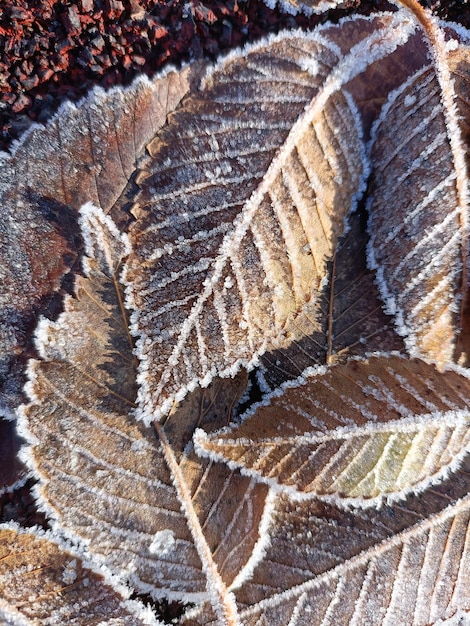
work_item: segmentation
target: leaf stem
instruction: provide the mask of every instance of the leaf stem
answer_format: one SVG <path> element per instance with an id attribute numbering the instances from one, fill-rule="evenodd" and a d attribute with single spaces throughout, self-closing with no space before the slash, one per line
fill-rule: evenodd
<path id="1" fill-rule="evenodd" d="M 174 484 L 187 520 L 189 528 L 194 540 L 197 551 L 201 560 L 202 566 L 207 578 L 207 591 L 213 608 L 224 626 L 238 626 L 239 622 L 234 597 L 228 590 L 218 571 L 210 548 L 206 540 L 197 515 L 192 503 L 192 499 L 182 472 L 161 424 L 152 422 L 160 441 L 165 458 L 173 477 Z"/>
<path id="2" fill-rule="evenodd" d="M 435 34 L 435 26 L 425 9 L 421 6 L 417 0 L 396 0 L 394 4 L 401 5 L 413 13 L 413 14 L 423 27 L 433 46 L 439 47 Z"/>
<path id="3" fill-rule="evenodd" d="M 336 251 L 332 261 L 330 287 L 329 306 L 328 317 L 327 340 L 327 346 L 326 363 L 330 365 L 332 361 L 333 341 L 333 306 L 335 294 L 334 293 L 335 289 L 336 259 Z"/>

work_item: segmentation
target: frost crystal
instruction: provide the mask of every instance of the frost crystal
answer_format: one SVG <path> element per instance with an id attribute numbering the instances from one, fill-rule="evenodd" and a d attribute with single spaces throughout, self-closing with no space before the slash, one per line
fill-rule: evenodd
<path id="1" fill-rule="evenodd" d="M 153 536 L 153 539 L 149 547 L 149 552 L 152 554 L 158 554 L 162 555 L 167 554 L 173 550 L 176 543 L 174 533 L 172 530 L 167 529 L 159 531 Z"/>

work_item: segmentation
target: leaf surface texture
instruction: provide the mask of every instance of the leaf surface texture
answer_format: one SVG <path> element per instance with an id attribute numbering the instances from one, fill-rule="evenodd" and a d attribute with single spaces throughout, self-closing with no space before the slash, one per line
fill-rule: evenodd
<path id="1" fill-rule="evenodd" d="M 270 484 L 293 492 L 293 497 L 303 495 L 344 498 L 363 507 L 381 497 L 401 497 L 411 490 L 423 490 L 428 484 L 439 480 L 467 454 L 470 442 L 470 380 L 465 376 L 453 371 L 442 373 L 421 361 L 392 357 L 373 357 L 368 361 L 353 360 L 320 373 L 316 370 L 287 386 L 281 396 L 277 390 L 269 400 L 238 427 L 208 436 L 201 430 L 196 443 L 212 458 L 228 461 L 232 467 L 242 468 L 248 475 L 256 475 Z"/>
<path id="2" fill-rule="evenodd" d="M 234 610 L 228 587 L 250 559 L 255 545 L 260 540 L 258 528 L 263 519 L 267 489 L 225 467 L 197 459 L 184 432 L 217 418 L 219 427 L 228 418 L 232 406 L 245 384 L 242 376 L 231 382 L 232 392 L 219 397 L 220 384 L 199 392 L 167 418 L 166 431 L 160 424 L 153 428 L 136 423 L 131 414 L 135 397 L 135 365 L 117 275 L 123 258 L 129 251 L 127 239 L 102 212 L 87 204 L 81 211 L 87 255 L 84 265 L 86 276 L 76 279 L 76 298 L 67 297 L 65 311 L 56 323 L 44 320 L 37 331 L 37 345 L 43 360 L 30 364 L 29 394 L 33 402 L 23 409 L 22 426 L 25 437 L 33 444 L 26 458 L 34 465 L 42 483 L 39 497 L 49 513 L 67 529 L 69 535 L 81 537 L 87 547 L 99 560 L 118 573 L 125 573 L 141 590 L 188 601 L 200 600 L 216 588 L 214 603 L 221 613 Z M 85 315 L 89 325 L 83 329 Z"/>
<path id="3" fill-rule="evenodd" d="M 94 626 L 105 625 L 134 626 L 148 624 L 157 624 L 145 610 L 135 602 L 129 602 L 109 584 L 103 580 L 103 576 L 88 568 L 74 555 L 59 546 L 43 533 L 20 530 L 8 525 L 0 525 L 0 583 L 2 591 L 0 602 L 0 617 L 2 624 L 28 626 L 38 625 L 51 626 L 60 623 L 65 623 L 78 626 L 83 624 L 83 616 L 86 615 L 87 624 Z"/>
<path id="4" fill-rule="evenodd" d="M 406 337 L 408 348 L 413 354 L 422 355 L 442 364 L 454 358 L 456 334 L 462 326 L 461 301 L 465 294 L 467 243 L 466 230 L 468 207 L 459 200 L 458 173 L 450 141 L 452 129 L 449 125 L 435 68 L 425 68 L 414 75 L 390 96 L 374 128 L 371 157 L 374 163 L 373 188 L 370 201 L 371 262 L 378 270 L 378 281 L 389 312 L 395 315 L 399 332 Z M 468 69 L 469 50 L 465 46 L 452 59 L 451 67 L 460 67 L 460 80 L 457 84 L 459 103 L 467 101 L 469 90 Z M 389 172 L 391 167 L 398 173 L 392 181 Z M 422 113 L 417 124 L 417 112 Z M 397 185 L 400 190 L 397 198 Z"/>
<path id="5" fill-rule="evenodd" d="M 34 125 L 15 146 L 11 154 L 0 153 L 0 201 L 2 205 L 2 217 L 0 225 L 0 391 L 0 412 L 4 406 L 10 410 L 18 403 L 21 388 L 23 363 L 18 362 L 22 352 L 29 347 L 31 330 L 40 308 L 46 304 L 60 287 L 63 277 L 76 260 L 80 248 L 76 224 L 77 210 L 87 201 L 95 202 L 108 212 L 124 192 L 148 141 L 164 123 L 167 115 L 179 102 L 189 87 L 188 70 L 178 73 L 172 72 L 156 80 L 141 79 L 125 90 L 116 89 L 109 92 L 97 89 L 86 99 L 77 104 L 66 103 L 46 126 Z M 115 205 L 114 212 L 121 216 Z"/>
<path id="6" fill-rule="evenodd" d="M 105 614 L 97 623 L 125 624 L 129 614 L 152 623 L 152 612 L 184 626 L 351 626 L 423 626 L 466 623 L 469 611 L 469 325 L 467 177 L 469 33 L 457 25 L 440 25 L 411 0 L 394 12 L 350 17 L 322 24 L 311 32 L 287 31 L 250 45 L 211 66 L 199 83 L 200 64 L 109 92 L 96 91 L 79 105 L 65 105 L 47 126 L 31 128 L 10 155 L 2 155 L 0 249 L 0 416 L 11 419 L 18 403 L 19 434 L 28 442 L 17 455 L 18 441 L 7 433 L 0 449 L 9 466 L 0 473 L 3 504 L 26 477 L 18 459 L 35 480 L 34 496 L 52 530 L 45 535 L 2 527 L 0 535 L 0 622 L 28 624 L 45 606 L 58 624 L 81 611 L 82 623 L 93 623 L 101 607 Z M 90 582 L 88 589 L 78 577 L 66 589 L 60 583 L 71 559 Z M 122 598 L 123 583 L 149 606 L 143 614 Z M 30 540 L 37 547 L 24 563 L 21 546 Z M 27 363 L 26 405 L 20 390 Z M 311 3 L 311 10 L 325 10 L 325 3 Z M 106 583 L 92 572 L 104 571 Z M 59 565 L 51 569 L 50 553 Z"/>
<path id="7" fill-rule="evenodd" d="M 393 318 L 385 314 L 374 279 L 374 273 L 367 268 L 366 255 L 367 236 L 363 222 L 363 215 L 359 212 L 349 217 L 348 232 L 340 241 L 331 261 L 328 265 L 328 281 L 310 306 L 306 307 L 289 330 L 285 332 L 276 350 L 268 351 L 262 356 L 259 371 L 264 385 L 274 390 L 285 381 L 298 378 L 306 368 L 316 365 L 331 365 L 344 362 L 351 357 L 364 356 L 369 353 L 387 350 L 404 351 L 403 343 L 393 328 Z"/>
<path id="8" fill-rule="evenodd" d="M 358 24 L 348 52 L 342 53 L 321 29 L 311 36 L 281 36 L 217 66 L 205 80 L 200 92 L 189 98 L 149 148 L 154 160 L 137 180 L 142 189 L 133 212 L 138 219 L 130 232 L 133 250 L 126 267 L 130 308 L 135 311 L 132 319 L 140 363 L 138 403 L 145 422 L 166 412 L 175 398 L 181 397 L 198 383 L 207 384 L 215 374 L 233 374 L 241 364 L 251 365 L 256 356 L 277 343 L 279 333 L 291 324 L 317 292 L 326 274 L 326 261 L 332 257 L 346 217 L 362 187 L 365 166 L 360 119 L 352 99 L 339 88 L 365 66 L 357 57 L 362 46 L 375 44 L 376 58 L 399 45 L 394 19 L 389 17 L 385 26 L 370 33 Z M 409 34 L 401 23 L 403 40 Z"/>

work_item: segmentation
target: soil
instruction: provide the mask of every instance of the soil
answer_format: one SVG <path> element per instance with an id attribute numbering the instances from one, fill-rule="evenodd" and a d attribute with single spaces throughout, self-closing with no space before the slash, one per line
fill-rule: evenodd
<path id="1" fill-rule="evenodd" d="M 296 16 L 266 6 L 262 0 L 165 0 L 78 0 L 70 1 L 44 0 L 7 0 L 0 9 L 0 150 L 5 150 L 33 121 L 46 122 L 65 99 L 78 100 L 97 84 L 105 87 L 127 84 L 139 73 L 154 74 L 168 64 L 179 65 L 192 59 L 203 58 L 214 59 L 228 50 L 285 28 L 299 27 L 307 29 L 327 20 L 337 21 L 341 17 L 355 11 L 364 13 L 390 7 L 384 0 L 347 0 L 341 9 L 331 10 L 319 16 L 308 17 L 302 13 Z M 429 7 L 442 18 L 459 22 L 470 28 L 470 0 L 423 0 L 422 4 Z"/>

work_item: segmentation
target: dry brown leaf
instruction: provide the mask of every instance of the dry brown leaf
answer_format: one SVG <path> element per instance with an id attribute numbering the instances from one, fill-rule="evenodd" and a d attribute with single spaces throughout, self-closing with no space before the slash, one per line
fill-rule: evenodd
<path id="1" fill-rule="evenodd" d="M 304 33 L 284 33 L 233 54 L 214 67 L 148 145 L 149 156 L 136 180 L 141 192 L 128 180 L 127 165 L 103 169 L 94 189 L 95 163 L 79 139 L 58 170 L 75 184 L 83 161 L 91 166 L 84 183 L 123 228 L 127 225 L 126 205 L 135 200 L 130 238 L 134 247 L 125 271 L 128 302 L 134 310 L 131 332 L 139 339 L 134 356 L 119 282 L 121 266 L 130 251 L 128 241 L 101 211 L 88 205 L 82 219 L 87 250 L 83 275 L 76 279 L 76 298 L 65 298 L 64 312 L 56 322 L 41 321 L 36 335 L 40 360 L 30 363 L 29 403 L 20 418 L 29 447 L 23 456 L 40 479 L 36 494 L 58 533 L 78 541 L 75 548 L 154 597 L 198 603 L 179 623 L 271 626 L 364 624 L 418 626 L 464 619 L 469 610 L 468 467 L 457 469 L 468 448 L 468 377 L 466 371 L 447 365 L 458 332 L 465 338 L 465 319 L 429 308 L 427 322 L 435 331 L 415 349 L 412 324 L 406 327 L 408 348 L 440 361 L 441 373 L 431 363 L 390 355 L 365 361 L 369 350 L 387 352 L 400 346 L 377 302 L 371 274 L 363 264 L 364 235 L 355 217 L 339 251 L 336 246 L 350 208 L 365 189 L 364 180 L 370 166 L 375 184 L 384 175 L 384 192 L 373 186 L 378 213 L 371 218 L 372 250 L 386 253 L 377 234 L 378 223 L 385 241 L 389 234 L 381 211 L 396 203 L 401 222 L 407 224 L 406 193 L 392 193 L 400 176 L 424 195 L 433 175 L 447 172 L 426 161 L 428 146 L 444 147 L 443 161 L 455 174 L 454 210 L 464 217 L 466 177 L 458 130 L 466 128 L 453 111 L 453 90 L 446 63 L 454 57 L 455 91 L 464 96 L 467 67 L 457 40 L 469 40 L 463 30 L 448 28 L 449 46 L 413 0 L 406 0 L 427 31 L 432 47 L 406 11 L 351 18 Z M 258 424 L 244 453 L 263 446 L 263 428 L 276 444 L 283 458 L 261 473 L 306 502 L 293 502 L 223 464 L 198 458 L 191 438 L 197 425 L 209 433 L 228 423 L 246 382 L 245 373 L 229 379 L 244 364 L 252 368 L 266 349 L 265 376 L 274 386 L 311 362 L 324 365 L 306 385 L 288 383 L 276 394 L 296 392 L 287 405 Z M 441 302 L 465 296 L 465 231 L 461 229 L 448 277 Z M 54 273 L 42 295 L 54 290 L 71 259 L 60 258 L 68 245 L 62 221 L 57 253 L 57 268 L 47 255 L 41 270 Z M 400 118 L 427 74 L 437 90 L 403 123 L 407 136 L 400 134 Z M 390 142 L 414 144 L 398 166 L 381 171 L 377 160 Z M 48 251 L 48 230 L 43 228 L 44 243 L 20 235 L 11 241 L 23 254 L 32 241 L 34 255 Z M 11 317 L 4 326 L 22 351 L 26 341 L 24 318 L 16 331 Z M 93 128 L 90 146 L 108 153 L 100 128 Z M 30 303 L 31 274 L 26 275 L 25 301 L 35 317 L 41 298 Z M 382 503 L 382 509 L 346 510 L 335 503 L 344 504 Z M 380 263 L 382 295 L 388 297 L 387 259 Z M 395 270 L 409 252 L 407 240 L 395 249 Z M 375 119 L 370 164 L 363 143 Z M 422 121 L 429 134 L 426 146 L 414 142 Z M 414 313 L 412 302 L 404 302 L 402 319 L 410 320 Z M 419 230 L 417 248 L 426 247 L 430 235 Z M 412 179 L 417 157 L 424 181 Z M 136 166 L 132 144 L 129 148 L 129 170 Z M 307 420 L 312 410 L 324 424 Z M 244 463 L 255 470 L 260 456 Z M 54 128 L 60 135 L 67 112 Z M 426 306 L 429 284 L 420 292 Z M 458 114 L 468 115 L 462 98 Z M 385 132 L 387 114 L 395 119 Z M 306 399 L 299 390 L 312 387 Z"/>
<path id="2" fill-rule="evenodd" d="M 397 624 L 409 626 L 442 626 L 448 618 L 453 626 L 466 625 L 465 618 L 470 608 L 467 528 L 470 515 L 468 496 L 470 484 L 470 458 L 462 469 L 426 494 L 426 499 L 410 495 L 404 503 L 385 505 L 379 510 L 345 510 L 317 500 L 295 503 L 282 496 L 277 503 L 270 543 L 264 558 L 255 569 L 253 575 L 236 591 L 241 623 L 245 626 L 265 626 L 291 624 L 306 626 L 391 626 Z M 182 623 L 186 626 L 219 626 L 217 620 L 207 605 L 202 610 L 190 611 Z"/>
<path id="3" fill-rule="evenodd" d="M 266 352 L 261 358 L 257 375 L 264 389 L 274 389 L 285 381 L 297 378 L 308 366 L 343 363 L 353 356 L 364 356 L 369 353 L 404 349 L 401 340 L 393 329 L 393 318 L 384 314 L 383 308 L 374 279 L 374 273 L 366 267 L 366 251 L 367 237 L 363 224 L 363 215 L 357 213 L 349 218 L 348 234 L 341 240 L 329 266 L 328 282 L 319 295 L 302 313 L 289 330 L 285 332 L 277 350 Z"/>
<path id="4" fill-rule="evenodd" d="M 21 401 L 22 367 L 16 360 L 25 350 L 39 310 L 60 287 L 63 277 L 77 257 L 76 215 L 79 208 L 85 201 L 94 201 L 107 211 L 114 205 L 126 188 L 145 147 L 189 88 L 189 69 L 179 73 L 171 72 L 152 81 L 142 78 L 126 89 L 116 89 L 106 92 L 99 88 L 77 105 L 66 102 L 46 127 L 34 125 L 15 146 L 11 154 L 0 154 L 0 201 L 3 209 L 0 227 L 0 412 L 10 410 Z"/>
<path id="5" fill-rule="evenodd" d="M 197 384 L 207 385 L 216 373 L 222 376 L 232 375 L 242 365 L 252 366 L 258 355 L 277 344 L 278 338 L 316 294 L 326 274 L 326 260 L 331 259 L 348 213 L 362 187 L 366 168 L 359 115 L 351 98 L 341 87 L 374 61 L 398 48 L 414 30 L 410 22 L 391 14 L 381 17 L 371 30 L 375 18 L 351 18 L 347 24 L 357 27 L 349 50 L 341 53 L 331 37 L 335 27 L 321 28 L 309 34 L 284 34 L 230 57 L 211 71 L 199 92 L 189 97 L 149 147 L 153 160 L 137 180 L 142 189 L 133 212 L 137 220 L 130 232 L 133 249 L 126 271 L 133 332 L 138 338 L 139 376 L 138 415 L 148 423 L 168 411 L 174 399 L 182 397 Z M 373 50 L 372 60 L 364 56 L 364 50 Z"/>
<path id="6" fill-rule="evenodd" d="M 61 623 L 70 626 L 118 626 L 158 625 L 151 615 L 140 603 L 126 601 L 123 595 L 104 580 L 102 575 L 84 565 L 81 560 L 52 540 L 48 533 L 22 530 L 12 525 L 0 525 L 0 620 L 3 626 L 56 626 Z"/>
<path id="7" fill-rule="evenodd" d="M 146 427 L 134 420 L 132 414 L 135 396 L 135 365 L 117 276 L 122 260 L 129 250 L 127 239 L 101 211 L 87 204 L 82 210 L 83 234 L 86 243 L 85 276 L 76 279 L 76 299 L 66 298 L 65 311 L 56 322 L 42 321 L 37 332 L 37 347 L 43 360 L 30 363 L 28 392 L 32 402 L 22 410 L 21 426 L 31 446 L 25 455 L 30 467 L 34 467 L 41 484 L 38 491 L 39 502 L 69 537 L 80 537 L 91 554 L 115 573 L 128 579 L 140 590 L 153 595 L 194 602 L 210 597 L 218 614 L 228 616 L 235 610 L 229 589 L 235 580 L 252 569 L 266 532 L 266 488 L 218 464 L 202 461 L 192 452 L 191 435 L 197 424 L 216 429 L 227 422 L 234 404 L 247 384 L 242 374 L 232 381 L 216 381 L 209 389 L 199 390 L 168 416 L 164 426 Z"/>
<path id="8" fill-rule="evenodd" d="M 338 503 L 368 506 L 387 500 L 401 499 L 411 491 L 423 491 L 459 466 L 470 448 L 470 380 L 466 371 L 448 370 L 442 373 L 424 362 L 396 356 L 374 356 L 367 361 L 355 360 L 327 369 L 306 371 L 303 377 L 277 390 L 240 425 L 209 436 L 201 430 L 196 436 L 197 450 L 215 460 L 226 461 L 231 468 L 236 468 L 298 498 L 320 496 Z"/>
<path id="9" fill-rule="evenodd" d="M 468 251 L 466 228 L 468 207 L 466 196 L 468 184 L 463 145 L 457 120 L 456 110 L 448 107 L 435 68 L 431 66 L 419 71 L 391 95 L 374 127 L 371 156 L 374 165 L 370 204 L 370 265 L 376 269 L 382 296 L 387 305 L 387 311 L 395 316 L 397 327 L 412 355 L 428 357 L 443 365 L 454 358 L 455 340 L 462 325 L 461 302 L 467 290 L 466 266 Z M 452 55 L 452 67 L 459 66 L 461 80 L 454 84 L 461 102 L 467 100 L 469 91 L 468 62 L 469 49 L 463 47 Z M 392 168 L 395 176 L 389 176 Z"/>
<path id="10" fill-rule="evenodd" d="M 281 499 L 270 548 L 251 579 L 237 593 L 243 626 L 293 624 L 307 626 L 390 626 L 394 625 L 421 626 L 440 625 L 442 620 L 464 615 L 470 610 L 470 597 L 468 528 L 470 516 L 469 490 L 470 466 L 467 459 L 465 467 L 442 484 L 427 492 L 426 498 L 411 495 L 404 504 L 385 506 L 380 510 L 346 511 L 318 502 L 292 503 Z"/>

